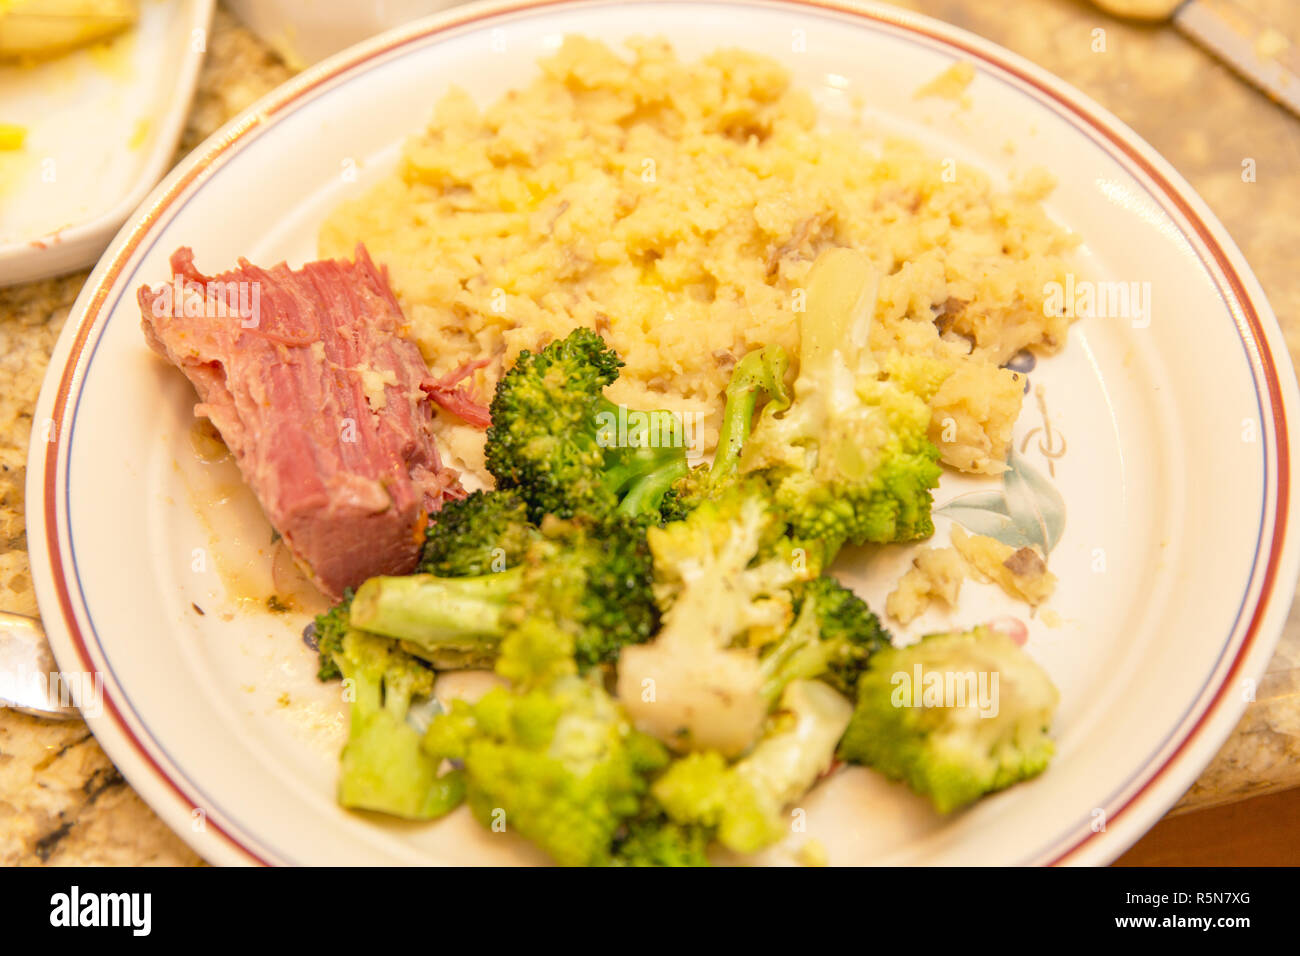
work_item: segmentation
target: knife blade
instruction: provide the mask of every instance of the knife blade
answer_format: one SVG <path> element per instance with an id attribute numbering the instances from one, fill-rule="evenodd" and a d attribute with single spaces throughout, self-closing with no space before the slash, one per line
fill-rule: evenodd
<path id="1" fill-rule="evenodd" d="M 1187 0 L 1173 14 L 1173 22 L 1183 32 L 1226 63 L 1276 101 L 1300 116 L 1300 51 L 1280 32 L 1230 0 Z"/>
<path id="2" fill-rule="evenodd" d="M 1150 22 L 1171 20 L 1178 29 L 1277 102 L 1300 116 L 1300 50 L 1282 33 L 1232 0 L 1092 0 L 1095 5 L 1121 18 Z"/>

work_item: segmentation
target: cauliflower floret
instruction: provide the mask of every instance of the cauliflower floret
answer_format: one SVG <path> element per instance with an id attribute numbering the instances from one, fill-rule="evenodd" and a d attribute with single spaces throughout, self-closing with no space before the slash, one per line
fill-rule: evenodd
<path id="1" fill-rule="evenodd" d="M 764 547 L 776 541 L 781 528 L 760 489 L 741 485 L 695 509 L 685 520 L 649 530 L 648 537 L 654 559 L 657 594 L 664 612 L 660 635 L 650 644 L 624 647 L 619 660 L 617 693 L 638 727 L 679 751 L 711 749 L 730 757 L 741 754 L 758 738 L 769 704 L 763 692 L 764 675 L 755 648 L 784 632 L 793 619 L 793 596 L 788 588 L 809 573 L 777 549 L 768 553 Z"/>

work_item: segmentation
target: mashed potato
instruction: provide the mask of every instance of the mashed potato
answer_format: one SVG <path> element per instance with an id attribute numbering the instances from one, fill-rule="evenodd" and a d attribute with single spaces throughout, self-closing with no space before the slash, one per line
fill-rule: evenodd
<path id="1" fill-rule="evenodd" d="M 912 568 L 899 580 L 895 589 L 887 595 L 885 608 L 888 615 L 905 625 L 919 616 L 936 600 L 942 601 L 948 608 L 956 607 L 962 584 L 969 570 L 960 553 L 955 548 L 925 548 L 914 559 Z"/>
<path id="2" fill-rule="evenodd" d="M 961 527 L 953 525 L 951 541 L 954 546 L 977 577 L 998 585 L 1007 595 L 1036 607 L 1049 599 L 1056 589 L 1057 577 L 1046 569 L 1044 556 L 1032 547 L 1014 548 L 991 537 L 967 534 Z"/>
<path id="3" fill-rule="evenodd" d="M 905 625 L 924 613 L 937 599 L 950 609 L 956 608 L 963 581 L 968 577 L 997 585 L 1010 597 L 1036 607 L 1051 598 L 1058 580 L 1047 568 L 1043 557 L 1035 548 L 1025 547 L 1017 549 L 990 537 L 969 534 L 955 524 L 951 531 L 953 548 L 923 548 L 913 560 L 913 566 L 899 580 L 894 590 L 887 595 L 885 607 L 887 615 Z"/>
<path id="4" fill-rule="evenodd" d="M 1023 381 L 1000 365 L 1025 346 L 1052 351 L 1064 344 L 1068 319 L 1043 315 L 1043 284 L 1063 280 L 1072 238 L 1048 219 L 1037 203 L 1052 189 L 1045 175 L 1027 176 L 1009 193 L 998 192 L 982 174 L 963 167 L 952 177 L 941 161 L 904 142 L 869 143 L 859 130 L 821 126 L 813 104 L 774 60 L 739 51 L 719 52 L 687 65 L 659 40 L 632 41 L 628 60 L 593 40 L 569 36 L 532 84 L 481 110 L 464 92 L 452 91 L 439 103 L 429 128 L 408 143 L 397 172 L 329 217 L 320 237 L 322 255 L 349 255 L 359 239 L 388 267 L 415 339 L 436 372 L 447 372 L 474 358 L 491 358 L 475 382 L 483 398 L 520 349 L 535 349 L 581 325 L 598 330 L 627 362 L 610 398 L 635 406 L 686 411 L 708 451 L 716 440 L 725 385 L 733 364 L 751 348 L 777 342 L 797 355 L 800 286 L 817 252 L 832 245 L 866 250 L 883 275 L 871 342 L 883 364 L 912 379 L 934 411 L 932 435 L 948 464 L 966 471 L 999 473 L 1020 405 Z M 481 434 L 443 414 L 442 437 L 469 468 L 481 467 Z"/>

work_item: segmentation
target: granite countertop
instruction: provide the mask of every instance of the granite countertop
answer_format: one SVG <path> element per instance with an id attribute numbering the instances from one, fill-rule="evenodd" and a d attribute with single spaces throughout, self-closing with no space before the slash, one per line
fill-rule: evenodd
<path id="1" fill-rule="evenodd" d="M 1300 276 L 1293 257 L 1300 246 L 1300 120 L 1273 104 L 1172 28 L 1132 25 L 1113 19 L 1081 0 L 898 0 L 896 5 L 958 24 L 1026 56 L 1077 86 L 1118 115 L 1173 163 L 1221 218 L 1252 265 L 1282 323 L 1293 359 L 1300 366 Z M 48 722 L 0 709 L 0 864 L 192 864 L 201 862 L 130 789 L 80 721 Z M 35 615 L 24 523 L 25 465 L 33 408 L 52 347 L 87 274 L 81 274 L 0 290 L 0 395 L 13 400 L 0 403 L 0 609 Z M 1300 784 L 1300 611 L 1294 606 L 1281 643 L 1239 727 L 1174 811 L 1231 801 Z M 290 75 L 290 71 L 223 9 L 218 9 L 208 43 L 209 54 L 177 159 L 233 115 Z M 1284 34 L 1300 43 L 1300 8 L 1291 0 L 1253 0 L 1252 6 Z M 1255 160 L 1256 181 L 1242 182 L 1242 163 Z M 1095 29 L 1105 30 L 1105 51 L 1095 51 Z"/>

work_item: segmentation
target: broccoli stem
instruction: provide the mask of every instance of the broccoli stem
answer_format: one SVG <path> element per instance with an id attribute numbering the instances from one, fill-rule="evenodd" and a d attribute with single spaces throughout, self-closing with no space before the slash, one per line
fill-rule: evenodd
<path id="1" fill-rule="evenodd" d="M 769 706 L 775 703 L 790 683 L 796 680 L 809 680 L 819 677 L 828 669 L 831 646 L 821 641 L 813 602 L 807 601 L 795 622 L 781 639 L 761 658 L 760 667 L 763 680 L 761 691 Z"/>
<path id="2" fill-rule="evenodd" d="M 675 482 L 689 471 L 684 450 L 687 444 L 685 432 L 679 418 L 672 412 L 665 410 L 628 412 L 601 395 L 596 404 L 597 415 L 609 415 L 620 421 L 620 416 L 636 414 L 644 417 L 643 421 L 657 423 L 649 427 L 634 429 L 629 423 L 626 435 L 618 434 L 619 441 L 627 439 L 627 444 L 616 444 L 605 449 L 605 470 L 601 483 L 620 500 L 616 512 L 633 517 L 658 511 L 664 496 Z"/>
<path id="3" fill-rule="evenodd" d="M 421 751 L 422 734 L 407 722 L 413 699 L 430 697 L 433 687 L 433 672 L 394 647 L 389 639 L 349 629 L 340 641 L 336 660 L 353 693 L 348 739 L 341 756 L 338 798 L 342 806 L 386 813 L 409 819 L 432 819 L 446 814 L 461 802 L 464 792 L 463 775 L 453 772 L 440 776 L 440 762 Z"/>
<path id="4" fill-rule="evenodd" d="M 377 577 L 369 579 L 358 588 L 350 608 L 350 624 L 354 628 L 408 642 L 425 651 L 455 653 L 488 645 L 494 646 L 501 639 L 505 606 L 520 584 L 523 567 L 519 566 L 502 572 L 474 577 L 441 578 L 426 574 L 397 577 Z"/>
<path id="5" fill-rule="evenodd" d="M 361 726 L 352 733 L 341 759 L 341 773 L 338 789 L 338 800 L 343 807 L 385 813 L 407 819 L 428 820 L 440 818 L 458 807 L 464 801 L 465 783 L 463 770 L 452 770 L 438 776 L 436 762 L 420 753 L 420 735 L 403 724 L 396 724 L 384 718 L 373 717 L 369 720 L 353 717 Z"/>
<path id="6" fill-rule="evenodd" d="M 625 494 L 616 510 L 620 514 L 633 517 L 657 511 L 667 493 L 673 484 L 688 473 L 689 468 L 684 458 L 669 461 L 665 464 L 645 474 L 631 485 Z"/>
<path id="7" fill-rule="evenodd" d="M 811 789 L 819 777 L 833 762 L 837 745 L 852 717 L 853 705 L 835 690 L 818 681 L 797 680 L 791 682 L 781 696 L 781 709 L 794 716 L 793 724 L 767 736 L 745 757 L 735 765 L 732 772 L 750 786 L 760 804 L 768 806 L 773 812 L 773 820 L 780 820 L 779 811 L 797 800 Z M 744 852 L 745 846 L 736 846 L 735 836 L 741 836 L 741 842 L 751 835 L 749 827 L 741 827 L 738 832 L 724 823 L 719 836 L 723 843 Z"/>
<path id="8" fill-rule="evenodd" d="M 788 354 L 779 346 L 768 346 L 748 353 L 736 366 L 726 389 L 726 402 L 714 460 L 708 474 L 714 479 L 725 477 L 735 472 L 745 442 L 751 433 L 754 415 L 760 393 L 768 396 L 770 402 L 777 402 L 776 411 L 790 404 L 784 385 L 784 378 L 788 364 Z"/>

